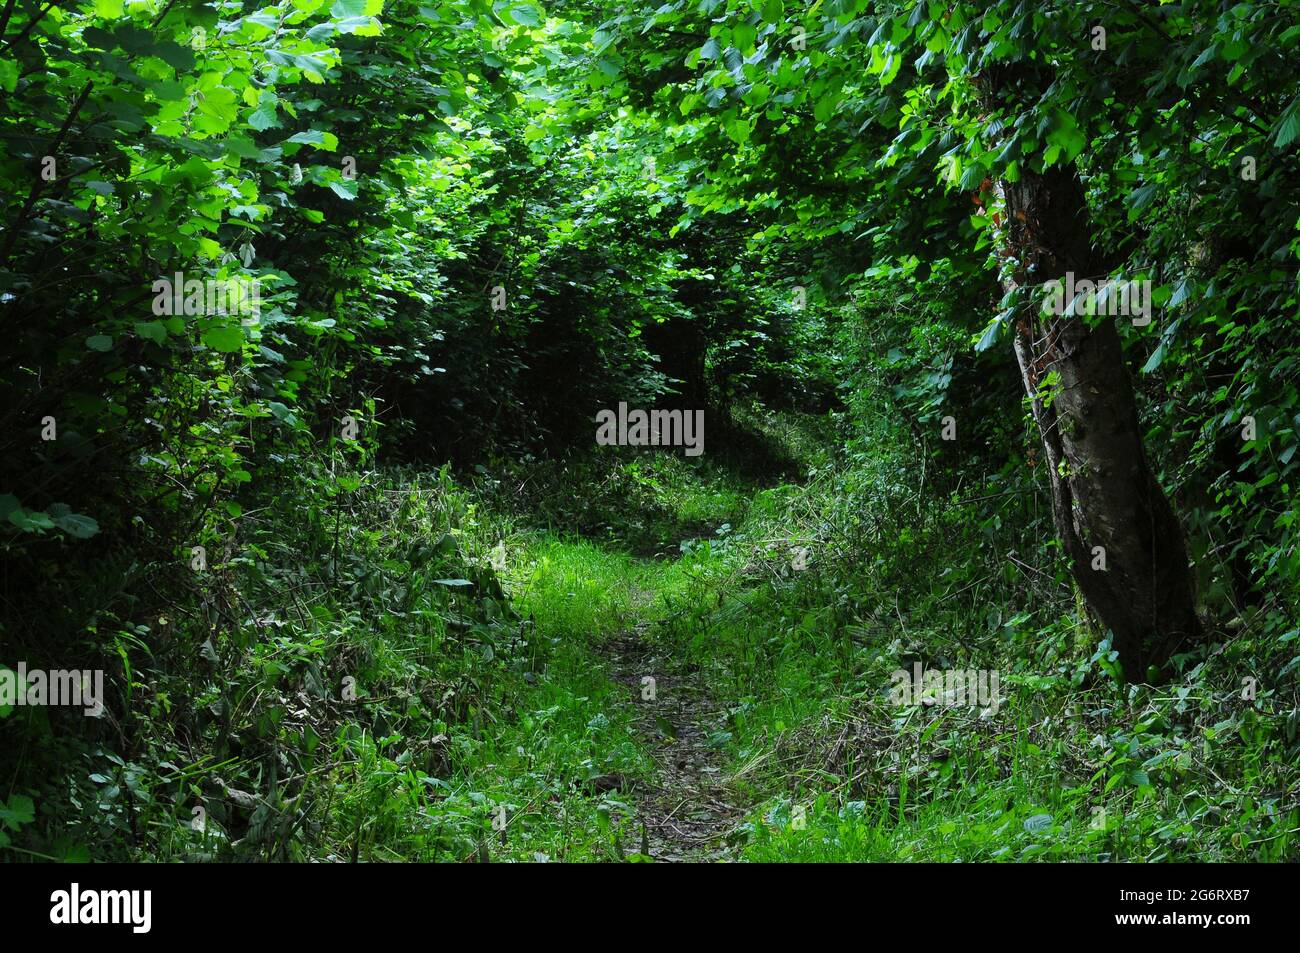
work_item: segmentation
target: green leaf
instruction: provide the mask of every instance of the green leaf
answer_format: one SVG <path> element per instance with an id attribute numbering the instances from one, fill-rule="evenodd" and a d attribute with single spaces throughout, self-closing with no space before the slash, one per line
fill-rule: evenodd
<path id="1" fill-rule="evenodd" d="M 833 116 L 841 100 L 838 94 L 833 93 L 826 95 L 819 99 L 814 108 L 814 118 L 819 122 L 826 122 Z"/>
<path id="2" fill-rule="evenodd" d="M 304 144 L 315 146 L 327 151 L 336 151 L 338 144 L 338 138 L 332 133 L 316 130 L 308 130 L 289 137 L 288 142 Z"/>
<path id="3" fill-rule="evenodd" d="M 356 199 L 358 192 L 358 182 L 354 179 L 340 179 L 338 180 L 329 182 L 329 188 L 339 197 L 350 201 Z"/>
<path id="4" fill-rule="evenodd" d="M 27 532 L 41 532 L 54 528 L 54 523 L 46 513 L 38 511 L 30 511 L 18 508 L 8 514 L 9 521 L 21 530 Z"/>
<path id="5" fill-rule="evenodd" d="M 1061 163 L 1067 165 L 1075 160 L 1086 144 L 1086 138 L 1079 128 L 1073 116 L 1061 110 L 1055 111 L 1056 128 L 1046 136 L 1049 147 L 1055 147 L 1055 156 Z M 1053 149 L 1049 148 L 1047 155 L 1053 157 Z M 1045 158 L 1049 165 L 1053 159 Z"/>
<path id="6" fill-rule="evenodd" d="M 166 340 L 167 334 L 165 326 L 160 321 L 152 321 L 148 322 L 137 322 L 134 327 L 137 334 L 143 338 L 161 344 Z"/>
<path id="7" fill-rule="evenodd" d="M 217 121 L 222 130 L 229 126 L 235 119 L 238 109 L 238 101 L 235 92 L 228 88 L 219 86 L 203 91 L 198 101 L 198 108 L 199 112 Z"/>
<path id="8" fill-rule="evenodd" d="M 974 163 L 965 167 L 958 183 L 958 189 L 961 191 L 977 191 L 985 177 L 985 171 L 983 167 L 977 163 Z"/>
<path id="9" fill-rule="evenodd" d="M 1163 361 L 1166 354 L 1166 340 L 1162 340 L 1142 367 L 1140 372 L 1144 374 L 1150 373 L 1156 370 Z"/>
<path id="10" fill-rule="evenodd" d="M 73 843 L 66 838 L 60 838 L 53 847 L 54 855 L 62 863 L 82 864 L 91 862 L 90 850 L 86 845 Z"/>
<path id="11" fill-rule="evenodd" d="M 112 349 L 112 337 L 105 335 L 94 335 L 86 339 L 85 344 L 88 349 L 99 352 L 106 352 Z"/>
<path id="12" fill-rule="evenodd" d="M 276 107 L 278 103 L 278 98 L 275 93 L 268 90 L 263 90 L 257 106 L 249 116 L 248 123 L 254 130 L 261 131 L 271 128 L 279 127 L 280 123 L 276 113 Z"/>
<path id="13" fill-rule="evenodd" d="M 382 12 L 383 0 L 335 0 L 330 9 L 331 16 L 338 19 L 375 16 Z"/>
<path id="14" fill-rule="evenodd" d="M 1134 769 L 1129 772 L 1127 776 L 1129 783 L 1140 788 L 1150 787 L 1150 781 L 1149 777 L 1145 771 L 1138 769 Z"/>
<path id="15" fill-rule="evenodd" d="M 976 352 L 984 352 L 993 346 L 1000 338 L 1006 319 L 1010 312 L 1003 312 L 993 319 L 986 328 L 975 346 Z"/>
<path id="16" fill-rule="evenodd" d="M 748 121 L 737 118 L 733 118 L 725 123 L 726 134 L 738 145 L 744 145 L 749 139 L 751 132 L 751 127 Z"/>
<path id="17" fill-rule="evenodd" d="M 0 821 L 11 830 L 17 831 L 21 825 L 30 823 L 35 819 L 34 804 L 31 798 L 24 795 L 12 795 L 7 804 L 0 800 Z"/>
<path id="18" fill-rule="evenodd" d="M 1130 211 L 1130 219 L 1134 213 L 1139 212 L 1149 204 L 1155 197 L 1157 189 L 1157 185 L 1155 183 L 1142 186 L 1132 191 L 1129 197 Z"/>
<path id="19" fill-rule="evenodd" d="M 48 512 L 55 526 L 67 533 L 75 538 L 82 539 L 90 538 L 99 532 L 99 526 L 96 520 L 88 516 L 72 513 L 70 508 L 66 504 L 56 503 L 49 507 Z"/>
<path id="20" fill-rule="evenodd" d="M 538 11 L 531 6 L 527 5 L 517 5 L 510 10 L 509 14 L 509 18 L 517 24 L 533 28 L 541 26 L 541 20 Z"/>
<path id="21" fill-rule="evenodd" d="M 281 402 L 277 401 L 271 401 L 266 405 L 274 417 L 282 422 L 292 426 L 297 424 L 298 419 L 291 409 Z"/>
<path id="22" fill-rule="evenodd" d="M 340 21 L 335 25 L 339 33 L 361 36 L 380 36 L 382 32 L 380 21 L 373 17 L 352 17 Z"/>
<path id="23" fill-rule="evenodd" d="M 1038 833 L 1047 830 L 1051 827 L 1053 820 L 1053 816 L 1049 814 L 1036 814 L 1026 819 L 1022 825 L 1024 830 L 1030 833 Z"/>
<path id="24" fill-rule="evenodd" d="M 759 83 L 752 86 L 750 90 L 742 97 L 746 103 L 752 107 L 761 107 L 767 102 L 771 95 L 771 88 L 763 84 Z"/>
<path id="25" fill-rule="evenodd" d="M 1279 148 L 1284 148 L 1300 136 L 1300 98 L 1296 98 L 1287 108 L 1279 120 L 1273 139 L 1275 145 Z"/>
<path id="26" fill-rule="evenodd" d="M 203 332 L 202 337 L 203 343 L 217 351 L 225 353 L 232 353 L 240 350 L 244 342 L 243 328 L 237 326 L 219 326 L 211 328 Z"/>

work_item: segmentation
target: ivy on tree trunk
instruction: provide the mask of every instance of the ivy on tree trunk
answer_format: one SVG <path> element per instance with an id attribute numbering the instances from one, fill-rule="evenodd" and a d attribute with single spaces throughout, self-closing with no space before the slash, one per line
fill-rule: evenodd
<path id="1" fill-rule="evenodd" d="M 1113 318 L 1102 316 L 1095 324 L 1068 307 L 1060 315 L 1043 308 L 1032 287 L 1066 275 L 1097 276 L 1105 267 L 1090 246 L 1085 193 L 1073 166 L 1057 166 L 1041 172 L 1024 171 L 1016 181 L 999 184 L 1006 212 L 1003 253 L 1014 260 L 1014 281 L 1030 299 L 1016 322 L 1013 346 L 1043 445 L 1051 489 L 1054 522 L 1076 580 L 1093 612 L 1113 632 L 1113 647 L 1128 678 L 1142 679 L 1151 667 L 1161 669 L 1175 651 L 1199 638 L 1201 628 L 1195 610 L 1193 583 L 1181 527 L 1147 459 L 1132 388 Z"/>

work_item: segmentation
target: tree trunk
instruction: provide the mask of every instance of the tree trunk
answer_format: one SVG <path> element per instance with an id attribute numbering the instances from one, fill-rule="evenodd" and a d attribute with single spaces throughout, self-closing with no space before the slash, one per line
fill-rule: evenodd
<path id="1" fill-rule="evenodd" d="M 1015 351 L 1044 449 L 1051 486 L 1054 523 L 1072 565 L 1072 572 L 1092 611 L 1113 633 L 1112 643 L 1127 678 L 1143 681 L 1152 665 L 1161 671 L 1174 652 L 1199 638 L 1201 630 L 1195 611 L 1192 580 L 1181 527 L 1151 469 L 1144 450 L 1132 386 L 1126 370 L 1114 318 L 1104 317 L 1092 328 L 1084 316 L 1041 314 L 1042 296 L 1036 287 L 1072 271 L 1077 278 L 1095 277 L 1107 270 L 1091 250 L 1084 190 L 1073 167 L 1055 167 L 1041 174 L 1024 170 L 1019 181 L 1000 184 L 1007 218 L 1002 251 L 1016 262 L 1015 281 L 1030 298 L 1015 326 Z M 1060 378 L 1050 389 L 1040 387 L 1053 370 Z"/>

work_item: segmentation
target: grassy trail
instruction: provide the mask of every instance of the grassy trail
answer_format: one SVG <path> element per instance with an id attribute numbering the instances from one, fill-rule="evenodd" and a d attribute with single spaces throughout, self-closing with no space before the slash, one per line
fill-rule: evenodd
<path id="1" fill-rule="evenodd" d="M 744 818 L 745 811 L 727 782 L 727 768 L 719 738 L 727 716 L 711 694 L 704 672 L 679 660 L 654 636 L 663 619 L 665 593 L 677 591 L 685 577 L 685 563 L 650 560 L 606 552 L 588 543 L 547 537 L 530 539 L 528 571 L 516 579 L 518 601 L 536 618 L 539 637 L 565 645 L 564 665 L 552 674 L 562 686 L 578 678 L 571 695 L 582 703 L 586 725 L 619 725 L 621 744 L 594 753 L 594 775 L 582 780 L 580 788 L 589 797 L 607 797 L 623 812 L 612 824 L 614 851 L 625 859 L 663 862 L 731 859 L 726 837 Z M 627 758 L 627 745 L 636 749 L 636 758 Z"/>
<path id="2" fill-rule="evenodd" d="M 635 727 L 655 767 L 648 787 L 637 791 L 638 825 L 644 825 L 641 851 L 656 861 L 709 861 L 729 859 L 725 838 L 744 815 L 728 785 L 724 759 L 710 739 L 724 716 L 712 698 L 699 671 L 673 675 L 671 661 L 659 656 L 645 637 L 651 623 L 643 622 L 605 644 L 613 679 L 627 688 L 627 697 L 636 710 Z"/>
<path id="3" fill-rule="evenodd" d="M 899 861 L 1158 860 L 1291 856 L 1296 808 L 1279 793 L 1293 790 L 1294 772 L 1259 754 L 1266 741 L 1255 706 L 1243 703 L 1227 656 L 1207 659 L 1200 685 L 1142 687 L 1115 683 L 1086 620 L 1049 584 L 1026 582 L 959 510 L 939 511 L 915 527 L 910 495 L 889 505 L 824 477 L 756 485 L 725 471 L 632 460 L 595 497 L 571 498 L 556 490 L 552 508 L 520 515 L 501 531 L 509 557 L 502 577 L 509 600 L 525 620 L 542 662 L 511 700 L 512 717 L 496 721 L 462 760 L 450 787 L 465 804 L 467 836 L 477 836 L 471 819 L 506 805 L 512 826 L 493 842 L 493 858 L 598 861 Z M 933 705 L 893 700 L 891 685 L 919 665 L 928 671 L 998 672 L 997 704 Z M 984 560 L 956 572 L 945 554 L 962 544 L 985 554 Z M 1246 794 L 1246 784 L 1266 784 L 1267 798 Z"/>
<path id="4" fill-rule="evenodd" d="M 558 503 L 544 529 L 533 514 L 514 523 L 505 545 L 511 556 L 503 578 L 511 602 L 534 624 L 537 639 L 551 648 L 551 661 L 541 679 L 563 712 L 551 721 L 548 777 L 577 777 L 564 810 L 587 826 L 575 847 L 573 831 L 550 829 L 545 852 L 556 859 L 615 859 L 663 862 L 736 860 L 742 857 L 748 823 L 777 790 L 742 777 L 756 751 L 766 749 L 768 726 L 744 721 L 742 698 L 755 688 L 756 639 L 769 640 L 776 621 L 749 606 L 758 571 L 764 581 L 774 579 L 768 559 L 789 565 L 788 540 L 802 532 L 778 503 L 757 504 L 766 487 L 781 482 L 771 474 L 743 477 L 724 467 L 694 468 L 668 458 L 654 462 L 631 460 L 619 474 L 623 485 L 577 505 Z M 802 457 L 816 458 L 818 443 L 809 437 Z M 744 733 L 758 743 L 753 751 L 737 745 Z M 763 550 L 763 569 L 756 571 L 755 548 Z M 781 539 L 774 553 L 759 540 Z"/>

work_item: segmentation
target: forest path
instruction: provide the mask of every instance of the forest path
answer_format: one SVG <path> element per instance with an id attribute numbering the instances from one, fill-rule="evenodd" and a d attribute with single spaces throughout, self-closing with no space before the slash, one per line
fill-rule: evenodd
<path id="1" fill-rule="evenodd" d="M 637 790 L 636 835 L 642 837 L 652 859 L 664 862 L 706 862 L 732 859 L 724 838 L 743 820 L 745 811 L 726 784 L 724 762 L 720 750 L 709 743 L 710 735 L 723 724 L 723 713 L 710 696 L 701 673 L 668 674 L 666 661 L 644 637 L 654 623 L 643 621 L 605 642 L 602 648 L 608 655 L 612 679 L 626 688 L 630 704 L 636 708 L 634 722 L 656 766 L 656 777 L 649 788 Z"/>

